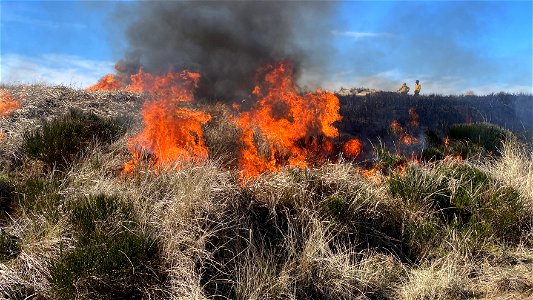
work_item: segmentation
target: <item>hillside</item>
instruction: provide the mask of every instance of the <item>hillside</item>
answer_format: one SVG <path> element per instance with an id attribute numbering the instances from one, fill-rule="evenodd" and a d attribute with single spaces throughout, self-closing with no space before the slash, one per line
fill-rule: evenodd
<path id="1" fill-rule="evenodd" d="M 219 103 L 181 103 L 163 108 L 195 118 L 192 146 L 205 144 L 209 159 L 191 159 L 161 165 L 156 152 L 136 150 L 146 117 L 147 94 L 122 91 L 85 91 L 39 85 L 3 86 L 20 105 L 0 116 L 0 297 L 7 299 L 528 299 L 533 297 L 533 160 L 530 142 L 532 96 L 518 95 L 404 97 L 382 91 L 362 96 L 339 96 L 341 120 L 333 122 L 339 133 L 326 153 L 327 133 L 296 139 L 297 150 L 320 145 L 303 166 L 280 166 L 279 170 L 243 178 L 241 151 L 245 134 L 234 107 Z M 272 150 L 266 137 L 251 133 L 257 151 L 290 162 L 295 156 Z M 357 139 L 363 148 L 349 158 L 346 144 Z"/>

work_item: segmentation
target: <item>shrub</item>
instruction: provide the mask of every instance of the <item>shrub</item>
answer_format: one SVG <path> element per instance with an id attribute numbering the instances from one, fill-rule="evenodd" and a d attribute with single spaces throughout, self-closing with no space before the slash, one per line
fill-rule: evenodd
<path id="1" fill-rule="evenodd" d="M 70 165 L 72 161 L 84 153 L 90 145 L 96 142 L 105 144 L 110 143 L 118 139 L 121 135 L 125 133 L 125 126 L 121 125 L 117 120 L 103 118 L 91 113 L 87 113 L 75 110 L 72 110 L 64 116 L 43 124 L 42 128 L 32 131 L 24 133 L 23 149 L 29 157 L 41 160 L 50 167 L 58 167 L 63 170 Z"/>
<path id="2" fill-rule="evenodd" d="M 0 229 L 0 262 L 6 261 L 14 258 L 18 256 L 21 251 L 20 239 L 17 237 L 9 234 Z"/>
<path id="3" fill-rule="evenodd" d="M 9 213 L 12 211 L 12 202 L 14 195 L 13 196 L 14 190 L 13 185 L 6 179 L 2 177 L 0 177 L 0 217 L 3 217 L 4 214 Z"/>
<path id="4" fill-rule="evenodd" d="M 474 124 L 458 124 L 450 126 L 448 130 L 448 136 L 453 139 L 460 140 L 468 140 L 482 147 L 487 151 L 494 153 L 498 153 L 501 148 L 503 141 L 513 138 L 513 134 L 509 131 L 495 125 L 487 123 L 476 123 Z"/>
<path id="5" fill-rule="evenodd" d="M 389 180 L 389 189 L 394 196 L 398 196 L 409 204 L 415 204 L 412 209 L 425 208 L 427 215 L 425 219 L 407 220 L 403 236 L 404 241 L 408 246 L 411 253 L 421 252 L 416 245 L 422 243 L 436 247 L 438 239 L 434 238 L 437 232 L 448 229 L 456 229 L 460 232 L 471 234 L 480 241 L 487 241 L 494 240 L 502 242 L 518 242 L 527 228 L 531 225 L 526 215 L 526 211 L 517 191 L 511 188 L 497 188 L 498 184 L 495 180 L 479 169 L 462 162 L 461 164 L 447 164 L 437 165 L 434 169 L 428 170 L 414 166 L 407 167 L 405 174 L 394 174 Z"/>
<path id="6" fill-rule="evenodd" d="M 59 220 L 61 216 L 63 198 L 58 191 L 60 183 L 57 179 L 53 178 L 31 177 L 16 186 L 16 196 L 17 202 L 21 207 L 22 209 L 33 212 L 33 213 L 42 215 L 49 221 L 55 222 Z"/>
<path id="7" fill-rule="evenodd" d="M 387 174 L 391 173 L 397 166 L 406 162 L 404 158 L 399 155 L 390 153 L 387 149 L 386 149 L 382 147 L 376 149 L 376 165 L 375 167 L 382 170 Z"/>
<path id="8" fill-rule="evenodd" d="M 63 299 L 72 299 L 82 297 L 112 299 L 143 299 L 143 291 L 151 285 L 159 283 L 164 279 L 164 275 L 160 270 L 161 261 L 157 241 L 145 233 L 140 232 L 135 225 L 135 218 L 131 205 L 119 200 L 118 198 L 99 195 L 77 201 L 72 208 L 71 220 L 74 226 L 77 240 L 74 250 L 64 253 L 56 260 L 52 262 L 50 280 L 57 297 Z"/>

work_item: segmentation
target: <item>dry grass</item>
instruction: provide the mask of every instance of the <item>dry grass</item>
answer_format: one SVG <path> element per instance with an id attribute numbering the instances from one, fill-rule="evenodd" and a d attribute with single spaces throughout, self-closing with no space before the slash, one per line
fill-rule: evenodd
<path id="1" fill-rule="evenodd" d="M 61 172 L 46 170 L 36 161 L 19 156 L 0 175 L 15 187 L 14 208 L 2 230 L 20 239 L 21 253 L 15 258 L 0 262 L 0 298 L 25 299 L 39 296 L 57 300 L 50 277 L 50 263 L 77 248 L 76 230 L 70 219 L 73 204 L 80 199 L 103 194 L 132 205 L 135 216 L 135 229 L 157 241 L 161 259 L 160 270 L 163 280 L 142 284 L 142 298 L 151 299 L 527 299 L 533 297 L 533 221 L 523 217 L 533 215 L 532 156 L 521 145 L 509 143 L 503 149 L 502 156 L 487 163 L 476 161 L 440 161 L 408 166 L 404 173 L 379 174 L 366 178 L 355 164 L 341 161 L 307 169 L 286 168 L 274 173 L 266 173 L 242 186 L 229 158 L 239 145 L 227 140 L 237 134 L 224 107 L 212 107 L 212 114 L 220 117 L 206 131 L 208 142 L 219 147 L 213 160 L 200 163 L 177 162 L 176 168 L 154 171 L 149 164 L 140 166 L 131 174 L 121 175 L 122 167 L 130 158 L 126 145 L 129 133 L 114 144 L 102 147 L 96 145 L 68 169 Z M 37 87 L 30 87 L 35 98 L 42 92 L 44 98 L 73 97 L 70 92 L 57 88 L 51 89 L 49 96 Z M 464 201 L 467 213 L 446 214 L 456 199 Z M 78 92 L 83 101 L 105 96 Z M 520 227 L 513 228 L 506 225 L 506 218 L 520 221 Z M 488 219 L 470 223 L 470 214 Z M 519 207 L 518 216 L 505 215 L 514 208 Z M 30 108 L 19 113 L 20 117 L 29 118 Z M 15 153 L 16 139 L 11 139 L 9 148 Z M 15 119 L 3 119 L 1 125 L 13 123 Z M 91 297 L 80 293 L 75 298 Z"/>

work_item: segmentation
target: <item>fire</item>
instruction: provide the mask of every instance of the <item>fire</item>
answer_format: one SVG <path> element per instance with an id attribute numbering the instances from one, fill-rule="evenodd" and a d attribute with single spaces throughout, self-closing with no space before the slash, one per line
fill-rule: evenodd
<path id="1" fill-rule="evenodd" d="M 391 130 L 393 134 L 398 135 L 402 134 L 404 131 L 403 127 L 400 124 L 397 120 L 393 120 L 390 125 L 390 130 Z"/>
<path id="2" fill-rule="evenodd" d="M 123 85 L 122 81 L 118 80 L 114 75 L 110 74 L 109 74 L 107 75 L 106 75 L 98 81 L 98 83 L 87 88 L 85 89 L 88 91 L 107 90 L 112 91 L 121 89 Z"/>
<path id="3" fill-rule="evenodd" d="M 2 116 L 6 116 L 12 113 L 21 107 L 21 103 L 13 98 L 11 94 L 8 90 L 4 89 L 0 89 L 0 117 Z"/>
<path id="4" fill-rule="evenodd" d="M 125 89 L 126 91 L 139 92 L 147 92 L 152 98 L 166 99 L 179 102 L 184 101 L 192 101 L 194 97 L 193 93 L 198 84 L 200 77 L 201 77 L 199 73 L 195 73 L 185 70 L 181 72 L 169 72 L 165 75 L 157 76 L 144 72 L 141 68 L 138 73 L 130 76 L 131 82 Z"/>
<path id="5" fill-rule="evenodd" d="M 145 126 L 141 132 L 128 141 L 128 147 L 133 156 L 133 161 L 128 163 L 126 169 L 131 169 L 131 164 L 135 162 L 141 156 L 140 153 L 145 152 L 150 153 L 153 157 L 153 162 L 156 167 L 161 167 L 168 166 L 179 160 L 186 159 L 200 160 L 207 159 L 208 153 L 207 149 L 204 144 L 202 126 L 210 120 L 210 115 L 206 113 L 184 109 L 177 109 L 171 101 L 158 100 L 146 103 L 143 109 L 143 118 Z"/>
<path id="6" fill-rule="evenodd" d="M 358 156 L 361 153 L 362 149 L 362 145 L 359 139 L 353 139 L 346 142 L 343 146 L 343 153 L 349 158 L 354 158 Z"/>
<path id="7" fill-rule="evenodd" d="M 169 72 L 163 75 L 155 75 L 146 73 L 140 68 L 138 73 L 131 75 L 128 84 L 112 75 L 106 75 L 95 85 L 91 86 L 86 90 L 121 90 L 134 92 L 145 93 L 148 98 L 143 107 L 142 114 L 145 127 L 136 135 L 128 141 L 128 148 L 133 158 L 125 164 L 123 172 L 130 173 L 140 162 L 142 157 L 148 157 L 151 164 L 157 168 L 170 166 L 180 160 L 193 160 L 197 161 L 207 159 L 208 151 L 204 143 L 202 125 L 206 124 L 211 118 L 209 114 L 202 112 L 178 107 L 179 103 L 194 101 L 194 90 L 198 85 L 200 74 L 185 70 L 180 72 Z"/>
<path id="8" fill-rule="evenodd" d="M 384 178 L 381 174 L 380 170 L 374 167 L 375 168 L 360 171 L 360 173 L 370 183 L 378 185 L 383 183 L 384 179 Z"/>
<path id="9" fill-rule="evenodd" d="M 418 139 L 411 135 L 407 133 L 406 133 L 402 135 L 400 139 L 401 143 L 405 145 L 413 145 L 418 143 Z"/>
<path id="10" fill-rule="evenodd" d="M 204 143 L 202 125 L 206 124 L 211 118 L 209 114 L 203 112 L 177 107 L 180 102 L 191 102 L 194 98 L 193 93 L 198 84 L 200 74 L 187 71 L 176 73 L 170 72 L 165 75 L 157 76 L 145 73 L 141 70 L 136 74 L 131 76 L 132 83 L 124 89 L 127 90 L 147 93 L 152 100 L 147 101 L 143 107 L 142 113 L 145 126 L 142 131 L 128 141 L 128 147 L 133 156 L 132 160 L 126 164 L 124 172 L 130 172 L 137 163 L 142 153 L 150 153 L 153 165 L 158 168 L 171 165 L 180 160 L 205 160 L 208 156 L 208 150 Z"/>
<path id="11" fill-rule="evenodd" d="M 340 106 L 338 98 L 331 93 L 318 90 L 314 93 L 298 94 L 291 67 L 285 63 L 281 63 L 274 66 L 267 66 L 263 74 L 261 82 L 254 88 L 252 94 L 259 99 L 250 111 L 241 113 L 235 122 L 243 131 L 242 141 L 244 145 L 239 161 L 245 178 L 252 178 L 265 171 L 275 171 L 286 165 L 301 167 L 309 166 L 314 148 L 324 152 L 331 151 L 331 143 L 327 139 L 338 137 L 338 130 L 333 126 L 334 122 L 341 120 L 339 112 Z M 259 151 L 255 138 L 260 138 L 264 140 L 267 146 L 267 154 Z"/>
<path id="12" fill-rule="evenodd" d="M 419 142 L 417 138 L 407 132 L 407 129 L 402 126 L 395 118 L 390 125 L 390 130 L 394 135 L 398 137 L 399 142 L 404 145 L 413 145 Z M 410 120 L 409 123 L 411 127 L 417 128 L 419 125 L 418 119 L 419 117 L 415 110 L 411 107 L 408 111 Z"/>

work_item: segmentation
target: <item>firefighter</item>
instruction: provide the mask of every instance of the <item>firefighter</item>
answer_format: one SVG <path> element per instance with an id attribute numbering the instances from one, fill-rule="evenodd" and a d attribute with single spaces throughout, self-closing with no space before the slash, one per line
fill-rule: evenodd
<path id="1" fill-rule="evenodd" d="M 419 95 L 421 89 L 421 85 L 419 84 L 419 80 L 416 80 L 415 86 L 414 89 L 414 94 L 415 96 Z"/>
<path id="2" fill-rule="evenodd" d="M 398 91 L 399 92 L 402 94 L 408 94 L 408 93 L 410 89 L 406 84 L 407 83 L 403 83 L 403 84 Z"/>

